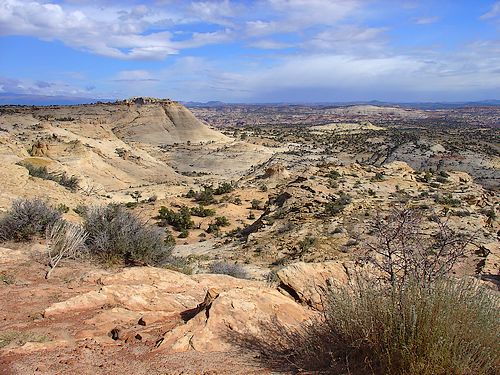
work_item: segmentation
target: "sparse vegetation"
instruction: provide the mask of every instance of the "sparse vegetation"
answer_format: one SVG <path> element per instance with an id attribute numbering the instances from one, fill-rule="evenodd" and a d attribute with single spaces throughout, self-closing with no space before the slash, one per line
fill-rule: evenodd
<path id="1" fill-rule="evenodd" d="M 39 334 L 32 332 L 23 332 L 11 330 L 0 332 L 0 349 L 12 343 L 18 346 L 21 346 L 28 342 L 47 342 L 53 340 L 50 336 L 46 334 Z"/>
<path id="2" fill-rule="evenodd" d="M 261 210 L 262 208 L 262 201 L 257 199 L 253 199 L 251 202 L 251 209 L 256 210 Z"/>
<path id="3" fill-rule="evenodd" d="M 86 245 L 91 256 L 102 262 L 109 264 L 121 263 L 126 265 L 141 264 L 161 265 L 167 263 L 171 253 L 171 244 L 164 241 L 164 232 L 159 228 L 145 223 L 132 213 L 117 205 L 90 207 L 84 214 L 84 227 L 88 234 Z"/>
<path id="4" fill-rule="evenodd" d="M 417 282 L 409 281 L 404 288 L 387 288 L 385 284 L 359 279 L 353 285 L 332 289 L 324 296 L 325 308 L 322 316 L 296 330 L 291 330 L 274 321 L 264 326 L 262 338 L 249 335 L 238 339 L 241 345 L 262 351 L 262 361 L 281 369 L 298 370 L 310 372 L 365 374 L 414 374 L 425 375 L 474 374 L 493 375 L 498 368 L 500 356 L 498 324 L 500 317 L 500 302 L 498 297 L 475 281 L 466 279 L 462 280 L 441 279 L 430 288 L 424 288 Z"/>
<path id="5" fill-rule="evenodd" d="M 220 262 L 212 263 L 210 266 L 210 272 L 216 274 L 223 274 L 242 279 L 247 279 L 248 275 L 244 267 L 238 264 L 225 262 Z"/>
<path id="6" fill-rule="evenodd" d="M 206 208 L 201 205 L 197 206 L 199 207 L 192 207 L 190 210 L 190 211 L 193 216 L 204 217 L 214 216 L 215 214 L 215 210 L 213 209 Z"/>
<path id="7" fill-rule="evenodd" d="M 40 199 L 18 199 L 13 202 L 10 210 L 0 220 L 0 240 L 4 241 L 8 240 L 23 241 L 28 241 L 38 235 L 43 235 L 47 227 L 51 225 L 61 217 L 61 213 L 44 201 Z"/>
<path id="8" fill-rule="evenodd" d="M 230 224 L 228 219 L 224 216 L 220 216 L 222 217 L 216 217 L 214 222 L 210 223 L 206 231 L 208 232 L 206 233 L 218 233 L 220 229 L 220 227 L 224 227 L 229 225 Z"/>
<path id="9" fill-rule="evenodd" d="M 265 362 L 283 370 L 314 372 L 364 374 L 413 374 L 434 375 L 457 374 L 494 374 L 500 362 L 500 356 L 498 323 L 500 319 L 500 300 L 497 294 L 473 279 L 456 280 L 448 277 L 448 273 L 463 254 L 470 238 L 453 233 L 442 220 L 434 219 L 436 224 L 433 235 L 422 232 L 422 213 L 412 209 L 396 210 L 386 219 L 377 218 L 374 225 L 374 233 L 377 239 L 371 250 L 378 254 L 369 258 L 370 262 L 383 273 L 382 279 L 360 274 L 349 285 L 332 287 L 323 297 L 324 308 L 321 316 L 295 330 L 291 330 L 275 321 L 263 326 L 263 337 L 249 336 L 236 338 L 240 344 L 260 351 Z"/>
<path id="10" fill-rule="evenodd" d="M 333 216 L 341 212 L 345 209 L 345 207 L 351 203 L 352 199 L 349 195 L 345 194 L 341 194 L 338 198 L 334 198 L 333 197 L 332 202 L 327 203 L 325 206 L 325 213 L 328 215 Z"/>
<path id="11" fill-rule="evenodd" d="M 53 270 L 63 258 L 77 258 L 83 250 L 88 234 L 81 225 L 68 222 L 64 220 L 59 220 L 47 228 L 46 233 L 49 263 L 50 268 L 46 275 L 47 280 L 49 278 Z"/>
<path id="12" fill-rule="evenodd" d="M 43 166 L 36 166 L 29 163 L 21 163 L 20 165 L 24 166 L 28 171 L 31 176 L 48 180 L 54 181 L 70 190 L 74 192 L 78 190 L 79 184 L 79 178 L 76 176 L 69 176 L 66 172 L 56 173 L 48 171 L 47 167 Z"/>
<path id="13" fill-rule="evenodd" d="M 166 225 L 170 225 L 174 227 L 174 229 L 180 232 L 187 231 L 194 227 L 194 223 L 191 219 L 191 210 L 186 206 L 182 206 L 177 213 L 172 210 L 162 206 L 159 211 L 159 215 L 154 218 L 158 220 L 158 226 L 165 227 Z"/>

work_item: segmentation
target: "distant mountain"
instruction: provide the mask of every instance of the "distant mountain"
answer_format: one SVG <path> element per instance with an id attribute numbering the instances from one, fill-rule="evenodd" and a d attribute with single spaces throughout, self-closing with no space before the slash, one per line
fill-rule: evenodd
<path id="1" fill-rule="evenodd" d="M 389 102 L 374 100 L 370 101 L 333 102 L 297 102 L 289 103 L 285 102 L 263 103 L 227 103 L 219 101 L 199 102 L 183 102 L 181 103 L 187 107 L 212 107 L 235 106 L 247 105 L 248 106 L 313 106 L 330 107 L 328 106 L 338 107 L 368 105 L 383 107 L 395 107 L 419 109 L 427 109 L 431 110 L 440 109 L 445 109 L 469 107 L 494 106 L 500 106 L 500 100 L 490 100 L 463 102 L 410 102 L 406 103 L 396 102 Z"/>
<path id="2" fill-rule="evenodd" d="M 108 102 L 115 101 L 112 99 L 101 99 L 77 97 L 65 96 L 52 96 L 34 95 L 26 94 L 4 93 L 0 93 L 0 105 L 26 105 L 30 106 L 33 105 L 65 105 L 88 104 L 99 102 Z"/>
<path id="3" fill-rule="evenodd" d="M 489 100 L 462 102 L 410 102 L 406 103 L 379 101 L 378 100 L 366 101 L 338 102 L 317 102 L 313 103 L 303 102 L 297 102 L 289 103 L 285 102 L 265 103 L 227 103 L 220 101 L 199 102 L 195 101 L 179 102 L 188 108 L 205 107 L 216 107 L 246 105 L 267 106 L 343 106 L 362 105 L 387 106 L 396 106 L 404 108 L 427 109 L 431 110 L 436 109 L 445 109 L 465 107 L 496 106 L 500 106 L 500 100 Z M 102 99 L 66 96 L 50 96 L 23 94 L 7 93 L 0 93 L 0 105 L 65 105 L 88 104 L 99 102 L 114 102 L 116 99 Z"/>
<path id="4" fill-rule="evenodd" d="M 189 107 L 213 107 L 226 106 L 230 104 L 224 102 L 218 101 L 198 102 L 193 101 L 190 101 L 186 102 L 181 102 L 184 106 Z"/>

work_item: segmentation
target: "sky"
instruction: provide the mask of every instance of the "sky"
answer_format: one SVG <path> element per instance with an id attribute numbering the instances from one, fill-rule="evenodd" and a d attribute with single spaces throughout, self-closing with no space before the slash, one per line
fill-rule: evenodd
<path id="1" fill-rule="evenodd" d="M 476 0 L 330 0 L 185 1 L 165 0 L 138 1 L 125 0 L 0 0 L 0 94 L 56 95 L 103 99 L 127 98 L 133 96 L 152 96 L 184 101 L 214 101 L 258 103 L 273 102 L 340 102 L 376 100 L 398 102 L 433 101 L 471 101 L 500 98 L 500 1 Z"/>

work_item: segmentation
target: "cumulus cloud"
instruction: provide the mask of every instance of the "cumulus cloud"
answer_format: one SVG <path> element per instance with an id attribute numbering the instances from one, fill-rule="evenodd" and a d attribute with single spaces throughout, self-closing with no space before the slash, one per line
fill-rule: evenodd
<path id="1" fill-rule="evenodd" d="M 152 59 L 161 60 L 170 55 L 179 53 L 184 44 L 198 46 L 218 40 L 219 33 L 195 33 L 192 40 L 181 43 L 177 43 L 173 40 L 171 32 L 162 28 L 170 25 L 188 22 L 187 18 L 174 12 L 169 12 L 163 9 L 151 9 L 144 5 L 123 9 L 112 6 L 83 6 L 76 8 L 59 4 L 39 1 L 5 0 L 0 5 L 0 35 L 25 35 L 32 36 L 45 40 L 60 40 L 69 46 L 87 51 L 96 54 L 119 59 Z"/>

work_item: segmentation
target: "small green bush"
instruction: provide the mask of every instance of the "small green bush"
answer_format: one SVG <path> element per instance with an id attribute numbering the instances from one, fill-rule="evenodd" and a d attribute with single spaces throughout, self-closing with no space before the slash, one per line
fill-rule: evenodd
<path id="1" fill-rule="evenodd" d="M 257 199 L 253 199 L 251 202 L 251 209 L 258 210 L 262 209 L 261 204 L 262 206 L 262 201 Z"/>
<path id="2" fill-rule="evenodd" d="M 234 191 L 234 187 L 231 183 L 225 182 L 224 182 L 215 189 L 213 190 L 213 194 L 218 195 L 220 195 L 228 193 Z"/>
<path id="3" fill-rule="evenodd" d="M 28 171 L 31 176 L 48 180 L 54 181 L 70 190 L 74 192 L 78 189 L 79 185 L 79 178 L 75 175 L 70 176 L 65 172 L 59 173 L 49 172 L 45 166 L 36 166 L 29 163 L 21 163 L 18 165 L 24 166 Z"/>
<path id="4" fill-rule="evenodd" d="M 325 213 L 328 215 L 333 216 L 341 212 L 345 209 L 345 207 L 351 203 L 352 199 L 349 195 L 345 194 L 341 194 L 339 198 L 334 198 L 332 202 L 328 202 L 325 206 Z"/>
<path id="5" fill-rule="evenodd" d="M 206 208 L 201 205 L 197 206 L 199 207 L 192 207 L 190 210 L 191 214 L 194 216 L 201 217 L 205 217 L 214 216 L 215 214 L 215 210 L 213 209 Z"/>
<path id="6" fill-rule="evenodd" d="M 159 211 L 159 215 L 154 218 L 158 220 L 158 226 L 164 227 L 167 225 L 172 225 L 176 231 L 180 231 L 192 229 L 194 227 L 194 223 L 191 219 L 191 210 L 186 206 L 182 206 L 177 213 L 172 210 L 162 206 Z"/>
<path id="7" fill-rule="evenodd" d="M 0 240 L 4 241 L 8 240 L 23 241 L 28 241 L 37 235 L 44 234 L 47 227 L 56 222 L 61 216 L 60 212 L 41 199 L 18 199 L 13 202 L 11 208 L 0 221 Z"/>

